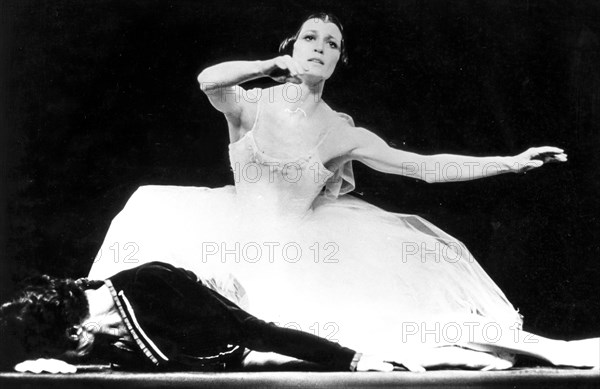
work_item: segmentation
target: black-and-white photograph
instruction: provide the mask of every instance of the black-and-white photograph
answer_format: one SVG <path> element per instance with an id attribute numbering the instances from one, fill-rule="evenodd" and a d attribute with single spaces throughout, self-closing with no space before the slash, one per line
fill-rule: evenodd
<path id="1" fill-rule="evenodd" d="M 0 386 L 5 387 L 95 387 L 314 386 L 333 387 L 432 386 L 591 387 L 600 385 L 600 201 L 600 3 L 596 1 L 449 1 L 435 0 L 339 1 L 47 0 L 3 1 L 0 7 L 0 115 L 1 175 Z"/>

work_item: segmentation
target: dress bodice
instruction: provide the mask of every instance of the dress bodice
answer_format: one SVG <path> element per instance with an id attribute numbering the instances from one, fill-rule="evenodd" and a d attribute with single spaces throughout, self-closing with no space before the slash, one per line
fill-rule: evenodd
<path id="1" fill-rule="evenodd" d="M 277 158 L 269 155 L 259 148 L 255 139 L 260 111 L 259 105 L 257 119 L 252 129 L 237 141 L 229 145 L 229 151 L 231 166 L 233 171 L 238 201 L 243 208 L 259 212 L 262 216 L 267 215 L 291 217 L 301 217 L 311 210 L 311 205 L 326 184 L 335 174 L 325 167 L 318 154 L 318 147 L 326 137 L 328 132 L 323 135 L 317 144 L 307 154 L 293 158 Z"/>
<path id="2" fill-rule="evenodd" d="M 352 118 L 346 114 L 332 111 L 331 119 L 322 124 L 323 130 L 311 149 L 299 155 L 286 155 L 282 158 L 273 156 L 261 149 L 259 140 L 267 126 L 276 127 L 280 124 L 270 122 L 267 116 L 263 112 L 267 93 L 261 93 L 265 90 L 257 88 L 247 91 L 247 96 L 254 98 L 257 103 L 257 112 L 252 128 L 239 139 L 228 146 L 231 166 L 234 176 L 238 205 L 250 215 L 258 215 L 265 220 L 265 216 L 271 215 L 278 218 L 301 218 L 311 211 L 311 206 L 324 188 L 323 195 L 330 198 L 336 198 L 353 190 L 355 186 L 351 161 L 326 167 L 320 157 L 318 149 L 333 129 L 338 126 L 355 126 Z M 306 114 L 296 111 L 287 111 L 292 115 Z"/>

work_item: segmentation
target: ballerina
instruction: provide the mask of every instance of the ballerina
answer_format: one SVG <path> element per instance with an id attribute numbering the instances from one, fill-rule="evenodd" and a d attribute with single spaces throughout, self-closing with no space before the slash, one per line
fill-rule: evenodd
<path id="1" fill-rule="evenodd" d="M 319 14 L 306 18 L 296 34 L 282 42 L 280 49 L 283 55 L 263 61 L 229 61 L 202 70 L 197 80 L 213 106 L 225 115 L 230 135 L 229 155 L 236 185 L 221 188 L 156 186 L 140 187 L 113 221 L 89 275 L 100 279 L 144 261 L 165 260 L 205 275 L 216 288 L 255 315 L 297 329 L 308 331 L 378 355 L 390 355 L 389 360 L 411 360 L 423 367 L 447 365 L 497 369 L 512 367 L 515 354 L 526 354 L 547 360 L 556 365 L 597 366 L 599 339 L 569 342 L 547 339 L 522 331 L 522 317 L 461 242 L 418 216 L 387 212 L 348 194 L 355 186 L 351 161 L 358 161 L 381 172 L 417 178 L 430 183 L 472 180 L 505 173 L 522 173 L 548 163 L 568 161 L 563 149 L 549 146 L 531 148 L 512 157 L 477 157 L 447 154 L 422 155 L 393 148 L 371 131 L 355 126 L 351 116 L 332 110 L 322 98 L 325 82 L 347 58 L 342 25 L 333 15 Z M 267 76 L 281 84 L 272 88 L 245 90 L 240 83 Z M 235 288 L 239 280 L 249 294 L 245 295 Z"/>

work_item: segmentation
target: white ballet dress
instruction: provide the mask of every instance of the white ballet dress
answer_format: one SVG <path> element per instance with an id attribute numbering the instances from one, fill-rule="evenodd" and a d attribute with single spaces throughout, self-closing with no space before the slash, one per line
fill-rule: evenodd
<path id="1" fill-rule="evenodd" d="M 461 242 L 419 216 L 389 212 L 348 194 L 354 187 L 351 161 L 330 170 L 319 160 L 317 149 L 329 132 L 325 131 L 318 144 L 306 155 L 275 158 L 259 148 L 263 123 L 259 101 L 254 128 L 228 147 L 235 184 L 219 188 L 175 186 L 141 186 L 131 197 L 123 209 L 113 220 L 89 274 L 92 279 L 104 279 L 119 271 L 152 261 L 164 261 L 193 271 L 201 278 L 259 318 L 316 334 L 361 351 L 380 353 L 415 346 L 453 344 L 459 336 L 456 332 L 480 327 L 473 323 L 498 323 L 504 328 L 521 326 L 522 317 Z M 350 116 L 339 113 L 330 127 L 353 125 Z"/>

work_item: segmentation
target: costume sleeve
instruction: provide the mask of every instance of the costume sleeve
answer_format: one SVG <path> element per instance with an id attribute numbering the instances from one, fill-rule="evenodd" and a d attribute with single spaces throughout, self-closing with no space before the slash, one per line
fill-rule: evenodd
<path id="1" fill-rule="evenodd" d="M 268 323 L 250 315 L 243 323 L 244 346 L 252 350 L 267 352 L 274 352 L 311 362 L 317 363 L 335 370 L 355 370 L 360 354 L 351 349 L 342 346 L 336 343 L 302 331 L 280 327 L 272 323 Z"/>

